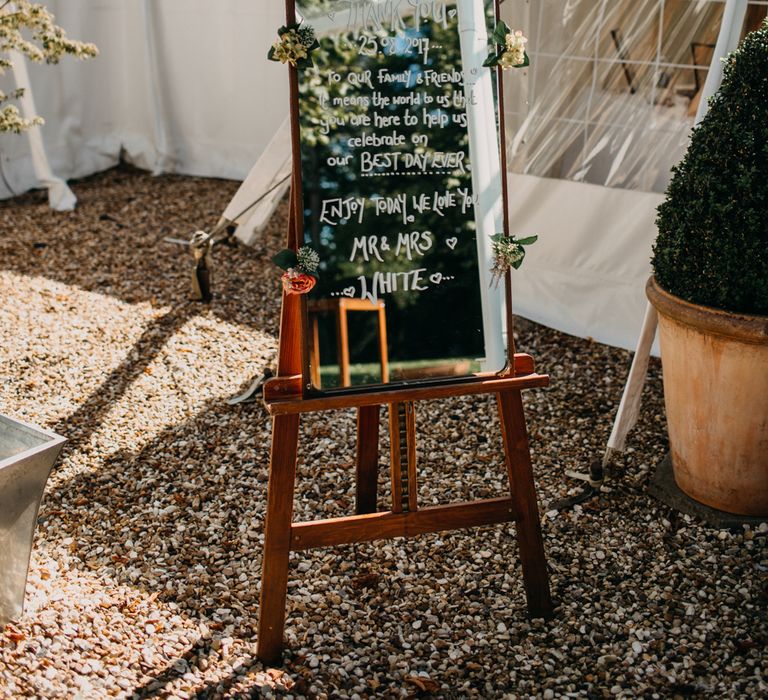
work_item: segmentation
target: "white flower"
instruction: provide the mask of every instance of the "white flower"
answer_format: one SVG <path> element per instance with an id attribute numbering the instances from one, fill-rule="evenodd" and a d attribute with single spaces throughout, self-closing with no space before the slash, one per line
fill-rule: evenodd
<path id="1" fill-rule="evenodd" d="M 40 3 L 27 0 L 15 0 L 12 6 L 8 1 L 0 1 L 0 77 L 13 65 L 6 52 L 14 49 L 25 55 L 31 60 L 37 62 L 57 63 L 61 57 L 68 54 L 81 58 L 88 58 L 98 55 L 98 50 L 95 45 L 68 39 L 62 29 L 54 24 L 54 16 Z M 20 133 L 44 122 L 39 117 L 23 118 L 16 107 L 5 103 L 21 96 L 19 90 L 9 95 L 0 90 L 0 133 L 9 132 Z"/>
<path id="2" fill-rule="evenodd" d="M 525 64 L 525 45 L 528 41 L 521 31 L 517 30 L 506 35 L 505 42 L 505 49 L 499 61 L 503 69 L 519 66 Z"/>
<path id="3" fill-rule="evenodd" d="M 319 254 L 315 250 L 308 246 L 302 246 L 297 252 L 297 264 L 300 271 L 311 274 L 317 271 L 320 260 Z"/>
<path id="4" fill-rule="evenodd" d="M 277 42 L 273 44 L 274 58 L 282 63 L 288 63 L 295 67 L 298 61 L 307 57 L 308 55 L 307 47 L 303 44 L 296 30 L 292 29 L 283 34 Z"/>

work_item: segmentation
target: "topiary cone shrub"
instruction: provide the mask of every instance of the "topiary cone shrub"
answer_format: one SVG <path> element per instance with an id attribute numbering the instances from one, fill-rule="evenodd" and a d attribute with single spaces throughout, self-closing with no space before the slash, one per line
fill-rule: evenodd
<path id="1" fill-rule="evenodd" d="M 658 236 L 653 251 L 652 265 L 657 282 L 666 291 L 689 302 L 743 314 L 768 315 L 768 24 L 767 20 L 761 28 L 746 37 L 739 48 L 727 57 L 721 88 L 711 101 L 708 113 L 692 134 L 689 148 L 682 162 L 673 169 L 673 176 L 657 218 Z"/>

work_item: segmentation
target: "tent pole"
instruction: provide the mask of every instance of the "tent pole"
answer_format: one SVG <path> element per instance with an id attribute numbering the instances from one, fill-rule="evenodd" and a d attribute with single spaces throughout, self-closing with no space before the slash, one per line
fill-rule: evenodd
<path id="1" fill-rule="evenodd" d="M 722 80 L 723 72 L 723 66 L 721 60 L 738 46 L 749 0 L 726 0 L 720 30 L 697 110 L 695 121 L 695 125 L 699 124 L 708 110 L 709 99 L 716 93 Z"/>
<path id="2" fill-rule="evenodd" d="M 599 495 L 602 486 L 605 479 L 605 472 L 615 454 L 624 450 L 627 435 L 636 423 L 641 405 L 642 393 L 646 380 L 651 350 L 657 332 L 658 316 L 656 310 L 651 304 L 647 303 L 641 332 L 609 440 L 602 458 L 591 463 L 588 473 L 566 470 L 566 477 L 587 483 L 577 494 L 565 498 L 554 504 L 553 510 L 564 510 Z"/>
<path id="3" fill-rule="evenodd" d="M 658 315 L 655 308 L 651 304 L 647 303 L 642 327 L 635 353 L 613 427 L 602 462 L 602 468 L 607 467 L 613 454 L 624 450 L 627 435 L 635 424 L 637 420 L 641 403 L 642 393 L 646 379 L 651 350 L 656 334 L 658 322 Z"/>

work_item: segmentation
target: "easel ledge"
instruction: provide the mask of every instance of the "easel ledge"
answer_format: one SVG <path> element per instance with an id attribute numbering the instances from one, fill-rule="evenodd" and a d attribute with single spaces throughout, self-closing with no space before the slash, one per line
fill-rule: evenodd
<path id="1" fill-rule="evenodd" d="M 301 375 L 274 378 L 267 381 L 264 387 L 264 398 L 268 412 L 273 416 L 368 406 L 391 404 L 406 401 L 416 401 L 457 396 L 504 392 L 513 389 L 517 390 L 549 386 L 549 376 L 535 373 L 533 359 L 529 354 L 517 353 L 514 360 L 515 376 L 501 376 L 497 374 L 479 374 L 463 381 L 425 386 L 406 386 L 363 393 L 338 394 L 304 398 L 301 394 L 302 379 Z"/>

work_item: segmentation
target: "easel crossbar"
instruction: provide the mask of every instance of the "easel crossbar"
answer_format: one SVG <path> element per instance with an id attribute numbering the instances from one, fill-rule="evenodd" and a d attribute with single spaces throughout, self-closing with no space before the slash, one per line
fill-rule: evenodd
<path id="1" fill-rule="evenodd" d="M 511 498 L 496 498 L 470 502 L 426 507 L 414 512 L 398 513 L 388 512 L 359 515 L 299 523 L 294 523 L 291 527 L 290 550 L 297 551 L 320 547 L 410 536 L 439 531 L 502 523 L 517 520 L 514 504 Z"/>
<path id="2" fill-rule="evenodd" d="M 548 386 L 550 376 L 533 373 L 525 376 L 505 377 L 496 377 L 474 381 L 451 383 L 432 386 L 410 387 L 400 387 L 388 390 L 374 391 L 357 394 L 328 395 L 315 398 L 296 398 L 267 401 L 267 410 L 271 416 L 287 415 L 374 405 L 384 405 L 397 402 L 426 400 L 524 389 Z"/>

